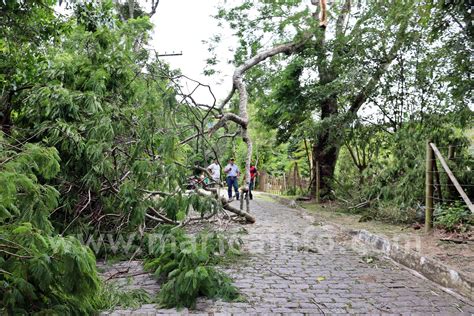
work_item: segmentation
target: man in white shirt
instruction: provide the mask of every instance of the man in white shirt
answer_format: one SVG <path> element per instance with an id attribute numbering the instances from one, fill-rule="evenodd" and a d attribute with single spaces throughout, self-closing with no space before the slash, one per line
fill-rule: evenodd
<path id="1" fill-rule="evenodd" d="M 207 168 L 211 174 L 212 179 L 217 183 L 220 183 L 220 166 L 218 163 L 217 159 L 213 159 L 213 163 L 207 167 Z"/>
<path id="2" fill-rule="evenodd" d="M 232 187 L 234 188 L 236 199 L 239 200 L 238 181 L 238 177 L 240 176 L 240 172 L 238 167 L 234 164 L 234 160 L 232 157 L 229 161 L 228 165 L 224 168 L 224 172 L 228 175 L 226 177 L 226 181 L 228 188 L 228 195 L 229 199 L 232 199 Z"/>

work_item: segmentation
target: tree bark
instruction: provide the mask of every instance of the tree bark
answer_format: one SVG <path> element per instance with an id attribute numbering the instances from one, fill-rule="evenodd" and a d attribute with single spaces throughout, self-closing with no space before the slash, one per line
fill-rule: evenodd
<path id="1" fill-rule="evenodd" d="M 245 218 L 247 222 L 251 223 L 255 223 L 256 219 L 251 215 L 249 213 L 235 207 L 229 204 L 229 200 L 224 196 L 218 196 L 216 192 L 215 191 L 211 193 L 212 192 L 208 191 L 199 188 L 195 190 L 199 195 L 208 197 L 213 196 L 217 199 L 223 204 L 223 208 L 226 210 L 243 217 Z M 242 199 L 244 198 L 242 195 Z"/>
<path id="2" fill-rule="evenodd" d="M 315 141 L 312 148 L 313 166 L 316 166 L 316 162 L 318 162 L 320 175 L 320 197 L 323 199 L 329 199 L 332 191 L 332 181 L 340 147 L 341 146 L 337 132 L 338 126 L 331 126 L 319 130 L 315 136 Z M 328 119 L 338 114 L 338 110 L 337 95 L 331 95 L 321 103 L 321 121 Z M 316 197 L 316 182 L 313 182 L 311 189 L 311 196 Z M 317 171 L 314 167 L 312 179 L 315 179 Z"/>
<path id="3" fill-rule="evenodd" d="M 334 133 L 330 130 L 326 130 L 318 135 L 318 139 L 312 149 L 313 153 L 313 165 L 316 166 L 316 162 L 318 162 L 320 175 L 320 195 L 322 199 L 331 199 L 332 181 L 339 152 L 340 146 L 339 142 L 334 142 L 333 137 Z M 314 180 L 311 185 L 311 196 L 316 197 L 316 188 L 317 184 Z M 313 168 L 312 173 L 313 173 L 312 178 L 316 180 L 317 172 L 316 168 Z"/>

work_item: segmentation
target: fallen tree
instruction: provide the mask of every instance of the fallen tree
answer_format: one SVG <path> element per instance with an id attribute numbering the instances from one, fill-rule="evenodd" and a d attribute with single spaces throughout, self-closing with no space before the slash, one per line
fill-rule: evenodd
<path id="1" fill-rule="evenodd" d="M 240 216 L 245 218 L 247 222 L 251 223 L 255 223 L 256 219 L 250 214 L 249 213 L 235 207 L 230 204 L 228 199 L 225 196 L 219 195 L 218 196 L 217 189 L 211 191 L 199 188 L 195 190 L 199 195 L 207 197 L 212 197 L 218 200 L 222 203 L 224 209 Z"/>

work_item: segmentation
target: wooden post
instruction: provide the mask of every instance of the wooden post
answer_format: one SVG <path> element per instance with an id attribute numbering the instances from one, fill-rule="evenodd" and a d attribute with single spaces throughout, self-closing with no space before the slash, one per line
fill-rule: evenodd
<path id="1" fill-rule="evenodd" d="M 266 187 L 267 175 L 265 171 L 263 171 L 260 173 L 259 180 L 259 187 L 261 191 L 266 192 Z"/>
<path id="2" fill-rule="evenodd" d="M 445 197 L 448 199 L 454 199 L 455 196 L 457 191 L 453 183 L 449 177 L 448 175 L 446 185 L 447 190 L 446 191 L 447 193 Z M 449 145 L 448 150 L 448 160 L 453 160 L 455 155 L 455 148 L 453 145 Z"/>
<path id="3" fill-rule="evenodd" d="M 433 187 L 434 183 L 433 178 L 433 170 L 434 154 L 433 150 L 430 145 L 430 141 L 427 141 L 426 150 L 426 171 L 425 194 L 425 232 L 431 232 L 433 225 Z"/>
<path id="4" fill-rule="evenodd" d="M 453 145 L 449 145 L 448 154 L 448 160 L 450 160 L 454 159 L 454 151 L 455 147 Z"/>
<path id="5" fill-rule="evenodd" d="M 319 161 L 316 161 L 315 167 L 316 169 L 316 203 L 320 203 L 320 176 Z"/>
<path id="6" fill-rule="evenodd" d="M 437 165 L 436 160 L 433 160 L 433 166 L 434 184 L 435 182 L 434 188 L 436 192 L 435 192 L 432 194 L 436 193 L 440 202 L 443 203 L 442 194 L 442 189 L 440 181 L 440 173 L 437 167 Z"/>
<path id="7" fill-rule="evenodd" d="M 294 166 L 293 173 L 293 190 L 296 194 L 297 180 L 297 164 L 296 161 Z"/>

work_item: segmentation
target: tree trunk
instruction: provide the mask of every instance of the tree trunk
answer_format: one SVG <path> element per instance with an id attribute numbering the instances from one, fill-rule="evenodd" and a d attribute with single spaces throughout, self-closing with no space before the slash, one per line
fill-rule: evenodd
<path id="1" fill-rule="evenodd" d="M 320 181 L 320 195 L 322 199 L 331 199 L 332 182 L 339 151 L 340 145 L 332 140 L 332 136 L 330 131 L 324 131 L 319 137 L 314 147 L 313 145 L 313 166 L 317 162 L 319 163 Z M 316 197 L 316 182 L 313 180 L 311 187 L 311 197 Z M 313 178 L 316 179 L 316 167 L 313 170 Z"/>
<path id="2" fill-rule="evenodd" d="M 320 197 L 323 199 L 331 199 L 332 181 L 340 147 L 340 138 L 337 134 L 337 126 L 329 126 L 331 127 L 319 131 L 315 138 L 315 141 L 312 150 L 313 166 L 316 166 L 316 162 L 319 162 L 320 182 Z M 329 118 L 338 113 L 336 96 L 331 96 L 322 102 L 321 107 L 321 121 Z M 316 197 L 316 182 L 313 182 L 311 186 L 311 197 Z M 316 168 L 314 168 L 312 178 L 316 179 Z"/>

